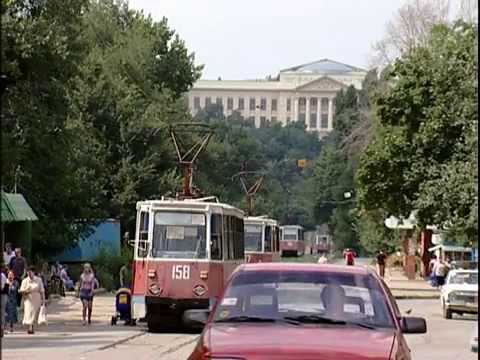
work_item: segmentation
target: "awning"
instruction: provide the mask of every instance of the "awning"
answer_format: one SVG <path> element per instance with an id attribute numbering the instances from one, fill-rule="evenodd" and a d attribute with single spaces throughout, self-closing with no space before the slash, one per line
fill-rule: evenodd
<path id="1" fill-rule="evenodd" d="M 450 252 L 471 252 L 472 250 L 471 248 L 467 247 L 458 246 L 450 245 L 438 245 L 427 249 L 431 252 L 434 251 L 438 249 L 442 249 L 443 251 Z"/>
<path id="2" fill-rule="evenodd" d="M 21 194 L 17 194 L 7 193 L 1 192 L 1 221 L 4 222 L 36 221 L 39 219 L 38 218 L 33 211 L 25 199 Z"/>

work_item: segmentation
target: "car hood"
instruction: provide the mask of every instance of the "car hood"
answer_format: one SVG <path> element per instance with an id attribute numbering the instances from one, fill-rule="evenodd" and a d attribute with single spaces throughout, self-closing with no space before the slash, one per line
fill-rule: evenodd
<path id="1" fill-rule="evenodd" d="M 442 290 L 445 292 L 458 291 L 465 291 L 478 292 L 478 285 L 474 284 L 452 284 L 444 286 Z"/>
<path id="2" fill-rule="evenodd" d="M 388 360 L 395 336 L 395 330 L 383 330 L 377 331 L 366 329 L 326 325 L 314 326 L 309 325 L 303 326 L 276 325 L 266 324 L 256 325 L 244 324 L 211 324 L 204 333 L 204 338 L 207 342 L 213 358 L 217 356 L 226 357 L 230 356 L 236 359 L 255 360 L 260 359 L 283 360 L 298 358 L 304 360 Z"/>

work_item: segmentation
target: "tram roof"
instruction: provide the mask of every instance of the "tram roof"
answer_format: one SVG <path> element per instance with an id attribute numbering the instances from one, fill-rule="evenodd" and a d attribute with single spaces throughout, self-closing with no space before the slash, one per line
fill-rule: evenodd
<path id="1" fill-rule="evenodd" d="M 303 229 L 303 226 L 299 225 L 283 225 L 279 227 L 284 228 L 294 228 Z"/>
<path id="2" fill-rule="evenodd" d="M 261 216 L 249 216 L 244 218 L 244 222 L 259 223 L 266 223 L 278 225 L 278 221 L 269 217 L 265 215 Z"/>
<path id="3" fill-rule="evenodd" d="M 137 202 L 137 209 L 142 205 L 150 206 L 157 209 L 162 207 L 166 208 L 193 209 L 207 210 L 210 208 L 220 208 L 228 210 L 234 211 L 242 215 L 244 215 L 243 211 L 231 205 L 219 202 L 217 198 L 184 199 L 182 200 L 165 198 L 158 200 L 146 200 Z"/>

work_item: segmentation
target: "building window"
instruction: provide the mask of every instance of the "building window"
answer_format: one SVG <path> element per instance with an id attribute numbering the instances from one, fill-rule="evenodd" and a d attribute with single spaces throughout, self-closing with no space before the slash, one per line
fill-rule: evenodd
<path id="1" fill-rule="evenodd" d="M 287 111 L 291 111 L 291 100 L 289 97 L 287 100 L 286 109 Z"/>
<path id="2" fill-rule="evenodd" d="M 195 110 L 199 110 L 200 108 L 200 97 L 194 97 L 194 108 Z"/>
<path id="3" fill-rule="evenodd" d="M 211 106 L 211 99 L 210 97 L 206 97 L 205 100 L 205 107 L 209 106 L 210 104 Z"/>
<path id="4" fill-rule="evenodd" d="M 244 110 L 244 98 L 239 98 L 238 101 L 238 109 L 240 110 Z"/>
<path id="5" fill-rule="evenodd" d="M 272 99 L 271 106 L 271 110 L 273 111 L 277 111 L 277 99 Z"/>
<path id="6" fill-rule="evenodd" d="M 286 121 L 286 122 L 288 125 L 291 121 L 291 117 L 289 116 L 287 116 Z"/>
<path id="7" fill-rule="evenodd" d="M 217 97 L 216 100 L 216 104 L 220 106 L 222 106 L 223 102 L 222 103 L 222 99 L 221 97 Z"/>
<path id="8" fill-rule="evenodd" d="M 328 127 L 328 114 L 324 113 L 322 113 L 321 116 L 321 128 L 323 129 L 327 129 Z"/>
<path id="9" fill-rule="evenodd" d="M 310 128 L 314 128 L 313 129 L 317 128 L 317 118 L 316 114 L 310 114 Z"/>
<path id="10" fill-rule="evenodd" d="M 233 98 L 228 98 L 227 101 L 227 108 L 228 110 L 232 110 L 233 108 Z"/>
<path id="11" fill-rule="evenodd" d="M 265 127 L 266 125 L 266 118 L 267 117 L 263 116 L 261 117 L 260 118 L 260 127 Z"/>
<path id="12" fill-rule="evenodd" d="M 299 106 L 306 106 L 306 98 L 302 97 L 303 98 L 299 98 Z"/>
<path id="13" fill-rule="evenodd" d="M 251 110 L 255 110 L 256 104 L 255 98 L 250 98 L 249 103 L 249 109 Z"/>
<path id="14" fill-rule="evenodd" d="M 298 115 L 298 121 L 304 124 L 306 123 L 306 115 L 305 113 L 301 113 L 299 114 Z"/>
<path id="15" fill-rule="evenodd" d="M 272 123 L 273 123 L 277 122 L 277 117 L 273 117 L 273 115 L 271 119 Z"/>
<path id="16" fill-rule="evenodd" d="M 250 116 L 248 119 L 248 122 L 253 125 L 255 124 L 255 118 L 254 116 Z"/>
<path id="17" fill-rule="evenodd" d="M 265 98 L 262 98 L 260 102 L 260 109 L 262 110 L 266 110 L 266 106 L 267 102 Z"/>
<path id="18" fill-rule="evenodd" d="M 328 107 L 329 99 L 327 98 L 322 98 L 321 101 L 322 113 L 328 113 Z"/>

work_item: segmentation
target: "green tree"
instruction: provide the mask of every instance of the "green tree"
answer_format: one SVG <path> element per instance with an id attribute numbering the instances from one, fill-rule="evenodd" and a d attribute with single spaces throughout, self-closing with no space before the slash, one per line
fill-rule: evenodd
<path id="1" fill-rule="evenodd" d="M 358 177 L 360 189 L 359 198 L 363 208 L 370 210 L 382 209 L 388 213 L 398 216 L 407 216 L 416 209 L 420 227 L 433 224 L 447 227 L 451 230 L 466 234 L 472 239 L 476 236 L 476 210 L 477 206 L 475 193 L 476 171 L 475 155 L 477 114 L 475 49 L 477 30 L 474 25 L 458 22 L 451 26 L 441 25 L 434 28 L 426 46 L 420 47 L 395 63 L 390 74 L 391 88 L 376 100 L 378 123 L 376 138 L 362 157 Z"/>

